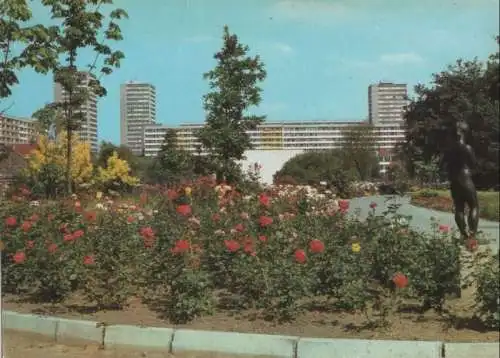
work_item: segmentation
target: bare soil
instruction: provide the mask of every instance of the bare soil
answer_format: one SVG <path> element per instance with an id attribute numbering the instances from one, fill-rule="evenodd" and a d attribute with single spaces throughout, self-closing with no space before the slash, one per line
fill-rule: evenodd
<path id="1" fill-rule="evenodd" d="M 235 355 L 224 355 L 212 353 L 195 353 L 171 354 L 163 352 L 115 349 L 109 349 L 103 350 L 96 345 L 64 345 L 58 344 L 42 336 L 10 331 L 4 332 L 4 356 L 7 358 L 235 358 Z M 253 356 L 245 356 L 249 358 Z M 245 357 L 240 355 L 239 357 Z"/>
<path id="2" fill-rule="evenodd" d="M 384 327 L 376 327 L 368 324 L 365 315 L 331 311 L 323 307 L 319 307 L 314 311 L 298 314 L 295 321 L 281 324 L 264 320 L 252 311 L 233 313 L 226 311 L 220 311 L 211 316 L 204 316 L 184 325 L 172 325 L 157 312 L 150 309 L 138 299 L 132 300 L 129 306 L 123 310 L 97 311 L 76 296 L 62 304 L 40 304 L 26 302 L 14 296 L 5 296 L 3 305 L 3 309 L 24 313 L 32 313 L 103 322 L 107 324 L 124 324 L 146 326 L 169 327 L 208 330 L 279 334 L 307 337 L 418 340 L 436 340 L 458 342 L 490 342 L 499 341 L 499 331 L 486 329 L 472 314 L 473 301 L 472 289 L 463 291 L 462 298 L 450 300 L 447 316 L 431 311 L 422 313 L 412 309 L 392 314 L 388 320 L 390 324 Z"/>

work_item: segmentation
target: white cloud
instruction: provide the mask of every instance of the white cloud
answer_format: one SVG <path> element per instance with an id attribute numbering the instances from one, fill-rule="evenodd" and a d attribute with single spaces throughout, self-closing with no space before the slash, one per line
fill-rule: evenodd
<path id="1" fill-rule="evenodd" d="M 414 64 L 423 62 L 423 58 L 419 55 L 413 52 L 405 52 L 403 53 L 394 53 L 384 54 L 379 57 L 379 62 L 386 64 L 394 65 L 409 64 Z"/>
<path id="2" fill-rule="evenodd" d="M 347 9 L 345 5 L 338 1 L 332 0 L 327 1 L 323 0 L 285 0 L 275 3 L 271 8 L 271 15 L 273 19 L 286 19 L 296 21 L 302 21 L 318 23 L 323 21 L 323 23 L 332 21 L 335 17 L 335 20 L 344 15 Z"/>

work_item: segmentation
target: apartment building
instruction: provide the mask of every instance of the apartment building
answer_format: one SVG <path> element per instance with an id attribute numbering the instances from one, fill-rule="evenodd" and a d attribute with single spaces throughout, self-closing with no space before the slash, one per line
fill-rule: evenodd
<path id="1" fill-rule="evenodd" d="M 270 151 L 284 151 L 299 150 L 304 151 L 342 148 L 343 142 L 343 134 L 347 128 L 358 125 L 367 125 L 365 121 L 303 121 L 301 122 L 267 122 L 248 132 L 255 150 Z M 397 143 L 403 141 L 405 137 L 404 129 L 400 125 L 380 124 L 373 126 L 376 147 L 381 157 L 381 167 L 387 166 L 392 159 L 392 153 Z M 155 156 L 160 149 L 168 127 L 163 125 L 144 126 L 144 156 Z M 203 124 L 183 124 L 173 129 L 177 131 L 178 148 L 191 152 L 195 152 L 199 144 L 195 134 L 198 129 L 202 128 Z"/>
<path id="2" fill-rule="evenodd" d="M 77 132 L 81 141 L 84 141 L 89 143 L 93 152 L 98 152 L 98 117 L 97 110 L 98 96 L 94 91 L 90 90 L 88 93 L 88 98 L 80 107 L 76 109 L 75 113 L 82 113 L 82 119 L 79 127 L 76 132 Z M 55 102 L 64 102 L 68 100 L 68 95 L 60 83 L 54 82 L 54 94 Z M 79 72 L 80 80 L 80 85 L 77 87 L 88 91 L 89 87 L 89 82 L 93 77 L 90 73 L 84 72 Z"/>
<path id="3" fill-rule="evenodd" d="M 380 82 L 375 84 L 371 84 L 368 88 L 368 105 L 369 123 L 375 125 L 382 124 L 397 125 L 402 122 L 404 110 L 408 103 L 407 96 L 407 84 L 398 84 L 387 82 Z"/>
<path id="4" fill-rule="evenodd" d="M 156 91 L 154 86 L 148 83 L 134 82 L 129 82 L 121 85 L 120 94 L 120 141 L 122 145 L 126 145 L 134 154 L 139 155 L 143 154 L 144 147 L 144 127 L 155 124 L 156 120 Z"/>
<path id="5" fill-rule="evenodd" d="M 0 113 L 0 144 L 27 144 L 32 141 L 36 140 L 36 122 L 30 118 L 24 118 L 2 115 Z"/>

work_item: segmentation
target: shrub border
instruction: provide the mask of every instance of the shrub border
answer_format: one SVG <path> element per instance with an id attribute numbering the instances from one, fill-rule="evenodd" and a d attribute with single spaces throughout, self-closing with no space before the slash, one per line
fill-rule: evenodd
<path id="1" fill-rule="evenodd" d="M 56 342 L 62 342 L 66 340 L 78 340 L 100 344 L 103 348 L 118 347 L 128 347 L 159 350 L 166 353 L 199 352 L 291 358 L 329 358 L 333 357 L 382 358 L 443 358 L 447 357 L 462 358 L 474 356 L 478 358 L 498 358 L 500 354 L 499 343 L 448 343 L 437 341 L 401 341 L 379 340 L 336 339 L 308 338 L 289 336 L 194 330 L 123 325 L 109 325 L 97 322 L 67 319 L 49 316 L 26 314 L 9 311 L 2 311 L 3 328 L 7 330 L 19 331 L 47 336 Z"/>

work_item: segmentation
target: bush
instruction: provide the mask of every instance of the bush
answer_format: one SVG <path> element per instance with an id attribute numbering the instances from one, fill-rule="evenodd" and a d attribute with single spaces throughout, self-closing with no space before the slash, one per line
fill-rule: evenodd
<path id="1" fill-rule="evenodd" d="M 133 201 L 86 203 L 71 199 L 64 202 L 46 203 L 34 208 L 26 200 L 4 202 L 0 208 L 4 219 L 0 224 L 0 230 L 4 233 L 2 266 L 5 292 L 21 295 L 32 294 L 47 300 L 62 300 L 73 294 L 84 294 L 89 302 L 101 308 L 122 308 L 131 298 L 140 297 L 175 323 L 182 323 L 212 312 L 215 308 L 251 309 L 270 319 L 293 320 L 300 311 L 305 310 L 320 297 L 339 309 L 363 312 L 380 323 L 407 299 L 419 302 L 423 308 L 443 308 L 447 294 L 455 292 L 460 276 L 457 257 L 458 247 L 445 229 L 426 236 L 409 228 L 408 219 L 389 212 L 377 216 L 373 210 L 367 220 L 362 222 L 345 215 L 349 202 L 345 200 L 336 201 L 324 194 L 316 194 L 291 187 L 272 188 L 267 192 L 260 191 L 242 195 L 236 188 L 214 187 L 213 181 L 207 178 L 175 188 L 150 187 Z"/>
<path id="2" fill-rule="evenodd" d="M 283 178 L 287 178 L 287 182 L 304 185 L 317 185 L 321 182 L 326 182 L 335 189 L 338 194 L 343 197 L 349 197 L 351 194 L 351 184 L 356 178 L 356 171 L 352 163 L 347 162 L 343 153 L 339 150 L 325 150 L 321 151 L 312 151 L 299 154 L 287 161 L 279 171 L 275 173 L 274 178 L 275 184 L 283 183 Z"/>
<path id="3" fill-rule="evenodd" d="M 476 302 L 476 306 L 479 314 L 489 328 L 500 329 L 500 289 L 499 284 L 500 280 L 499 263 L 499 256 L 498 254 L 477 266 L 476 274 L 477 280 Z"/>

